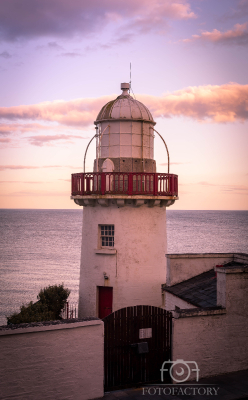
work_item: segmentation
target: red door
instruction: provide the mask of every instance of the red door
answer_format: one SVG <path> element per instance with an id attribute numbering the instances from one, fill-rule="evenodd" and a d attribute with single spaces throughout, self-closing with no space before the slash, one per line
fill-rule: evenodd
<path id="1" fill-rule="evenodd" d="M 112 309 L 113 293 L 113 288 L 111 287 L 106 287 L 100 286 L 98 287 L 99 291 L 99 318 L 102 319 L 112 313 Z"/>

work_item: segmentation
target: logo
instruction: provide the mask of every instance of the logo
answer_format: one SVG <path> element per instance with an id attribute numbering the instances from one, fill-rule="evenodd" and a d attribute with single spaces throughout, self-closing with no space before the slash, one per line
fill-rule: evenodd
<path id="1" fill-rule="evenodd" d="M 215 384 L 211 384 L 207 385 L 199 383 L 193 383 L 199 381 L 199 369 L 197 363 L 194 361 L 186 361 L 179 359 L 175 361 L 170 360 L 163 362 L 162 366 L 160 370 L 161 374 L 161 381 L 164 382 L 164 372 L 169 372 L 170 377 L 173 381 L 173 383 L 158 384 L 158 386 L 150 386 L 144 387 L 142 395 L 177 396 L 207 396 L 219 396 L 218 392 L 220 388 Z M 189 379 L 190 377 L 192 382 L 188 384 L 182 383 Z"/>
<path id="2" fill-rule="evenodd" d="M 198 383 L 199 377 L 199 371 L 200 371 L 196 362 L 194 361 L 188 361 L 180 360 L 180 359 L 176 361 L 170 361 L 170 360 L 163 362 L 162 367 L 160 370 L 161 372 L 161 380 L 163 383 L 164 379 L 164 372 L 170 371 L 169 372 L 170 376 L 172 380 L 178 383 L 181 383 L 187 381 L 191 375 L 192 371 L 196 373 L 196 380 Z"/>

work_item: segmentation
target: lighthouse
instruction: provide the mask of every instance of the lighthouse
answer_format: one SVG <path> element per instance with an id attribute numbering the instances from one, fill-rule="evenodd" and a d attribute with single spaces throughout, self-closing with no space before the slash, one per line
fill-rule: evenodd
<path id="1" fill-rule="evenodd" d="M 93 172 L 85 172 L 85 162 L 88 146 L 84 157 L 84 172 L 72 174 L 72 198 L 76 204 L 83 207 L 83 219 L 79 295 L 79 317 L 95 316 L 101 318 L 121 308 L 138 305 L 162 306 L 161 286 L 166 280 L 166 257 L 167 247 L 166 224 L 166 208 L 174 203 L 178 198 L 178 176 L 169 173 L 169 155 L 167 146 L 162 137 L 155 129 L 155 122 L 148 108 L 129 94 L 129 83 L 121 83 L 122 94 L 102 107 L 94 123 L 96 132 L 89 144 L 95 139 L 96 143 L 96 155 Z M 154 136 L 156 132 L 161 137 L 168 166 L 168 173 L 158 173 L 154 156 Z"/>

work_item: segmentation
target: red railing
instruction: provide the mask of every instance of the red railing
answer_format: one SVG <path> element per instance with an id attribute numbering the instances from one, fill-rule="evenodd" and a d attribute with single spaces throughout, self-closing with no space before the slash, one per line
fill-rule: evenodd
<path id="1" fill-rule="evenodd" d="M 116 195 L 120 194 L 131 195 L 141 195 L 164 196 L 178 196 L 178 176 L 173 174 L 159 173 L 134 173 L 116 172 L 110 173 L 80 173 L 72 174 L 72 196 L 81 195 L 81 196 L 98 195 L 109 195 L 107 194 Z"/>

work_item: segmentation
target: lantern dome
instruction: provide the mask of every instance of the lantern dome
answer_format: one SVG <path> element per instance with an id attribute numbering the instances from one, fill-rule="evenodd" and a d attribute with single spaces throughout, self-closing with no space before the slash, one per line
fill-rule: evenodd
<path id="1" fill-rule="evenodd" d="M 121 89 L 123 90 L 122 94 L 115 99 L 109 102 L 103 106 L 99 113 L 95 122 L 97 124 L 102 121 L 125 120 L 134 120 L 143 121 L 151 123 L 155 125 L 152 115 L 146 106 L 142 103 L 138 101 L 131 96 L 128 91 L 130 86 L 129 83 L 121 83 Z"/>

